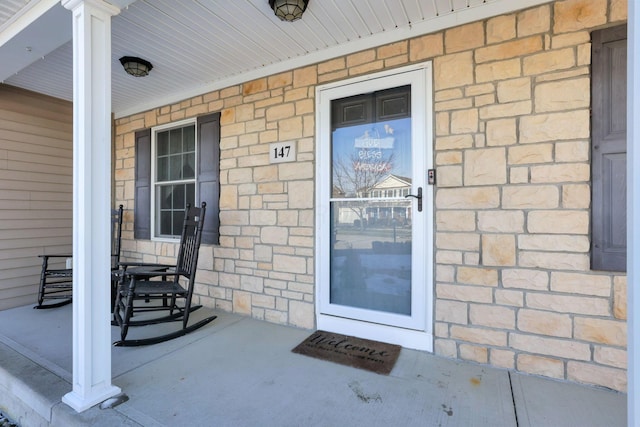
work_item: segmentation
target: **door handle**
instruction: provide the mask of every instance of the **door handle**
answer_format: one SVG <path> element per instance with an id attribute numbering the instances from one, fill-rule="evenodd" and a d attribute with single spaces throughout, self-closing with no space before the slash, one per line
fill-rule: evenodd
<path id="1" fill-rule="evenodd" d="M 422 197 L 423 199 L 422 192 L 422 187 L 418 187 L 417 194 L 418 195 L 409 194 L 405 196 L 405 198 L 412 197 L 417 199 L 418 201 L 418 212 L 422 212 Z"/>

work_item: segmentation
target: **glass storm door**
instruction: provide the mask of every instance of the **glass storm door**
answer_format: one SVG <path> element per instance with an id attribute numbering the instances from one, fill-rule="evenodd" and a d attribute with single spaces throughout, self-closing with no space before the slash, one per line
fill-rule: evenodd
<path id="1" fill-rule="evenodd" d="M 428 242 L 427 221 L 432 221 L 431 190 L 427 185 L 427 156 L 431 143 L 427 136 L 426 81 L 424 68 L 412 71 L 363 81 L 322 91 L 320 95 L 321 138 L 319 176 L 320 233 L 319 280 L 319 328 L 326 324 L 336 332 L 349 333 L 384 340 L 382 330 L 389 332 L 388 327 L 427 331 L 430 325 L 431 300 L 426 291 L 432 287 L 427 275 L 432 263 Z M 347 324 L 346 328 L 336 327 L 336 323 Z"/>

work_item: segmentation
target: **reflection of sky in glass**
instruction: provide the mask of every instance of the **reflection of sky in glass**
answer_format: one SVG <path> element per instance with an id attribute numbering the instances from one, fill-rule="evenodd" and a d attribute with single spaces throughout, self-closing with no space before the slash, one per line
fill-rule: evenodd
<path id="1" fill-rule="evenodd" d="M 393 160 L 388 173 L 402 177 L 411 178 L 411 119 L 406 117 L 401 119 L 355 126 L 339 128 L 332 133 L 332 161 L 334 165 L 340 162 L 350 164 L 355 158 L 360 163 L 360 167 L 372 166 L 378 164 L 381 159 L 387 159 L 393 154 Z"/>

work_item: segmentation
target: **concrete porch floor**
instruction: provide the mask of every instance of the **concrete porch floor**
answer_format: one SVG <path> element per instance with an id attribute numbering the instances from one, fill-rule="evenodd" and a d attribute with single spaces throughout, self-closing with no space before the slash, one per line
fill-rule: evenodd
<path id="1" fill-rule="evenodd" d="M 71 306 L 47 310 L 35 310 L 28 306 L 0 312 L 0 410 L 22 426 L 175 426 L 447 426 L 626 426 L 626 394 L 494 369 L 484 366 L 441 358 L 424 352 L 403 349 L 391 375 L 385 376 L 292 353 L 292 349 L 312 332 L 273 324 L 222 312 L 214 322 L 184 337 L 152 346 L 131 348 L 112 348 L 113 383 L 122 389 L 130 400 L 108 410 L 95 406 L 79 415 L 60 400 L 72 387 Z M 152 326 L 134 328 L 137 334 Z M 112 327 L 114 341 L 119 330 Z"/>

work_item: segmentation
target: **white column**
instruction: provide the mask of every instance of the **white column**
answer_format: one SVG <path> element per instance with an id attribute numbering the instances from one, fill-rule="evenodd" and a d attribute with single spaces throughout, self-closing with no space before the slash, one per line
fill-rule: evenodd
<path id="1" fill-rule="evenodd" d="M 640 150 L 640 138 L 640 110 L 640 55 L 636 48 L 640 49 L 640 7 L 636 0 L 629 0 L 628 5 L 628 30 L 627 107 L 627 204 L 628 245 L 627 260 L 627 289 L 628 371 L 628 387 L 627 404 L 628 426 L 640 427 L 640 353 L 638 335 L 640 331 L 640 313 L 636 314 L 634 308 L 640 308 L 640 291 L 637 287 L 640 270 Z"/>
<path id="2" fill-rule="evenodd" d="M 72 11 L 73 19 L 73 259 L 73 390 L 61 399 L 79 413 L 119 393 L 120 389 L 111 384 L 110 281 L 110 251 L 111 121 L 111 17 L 119 13 L 119 9 L 101 0 L 62 0 L 62 5 Z"/>

